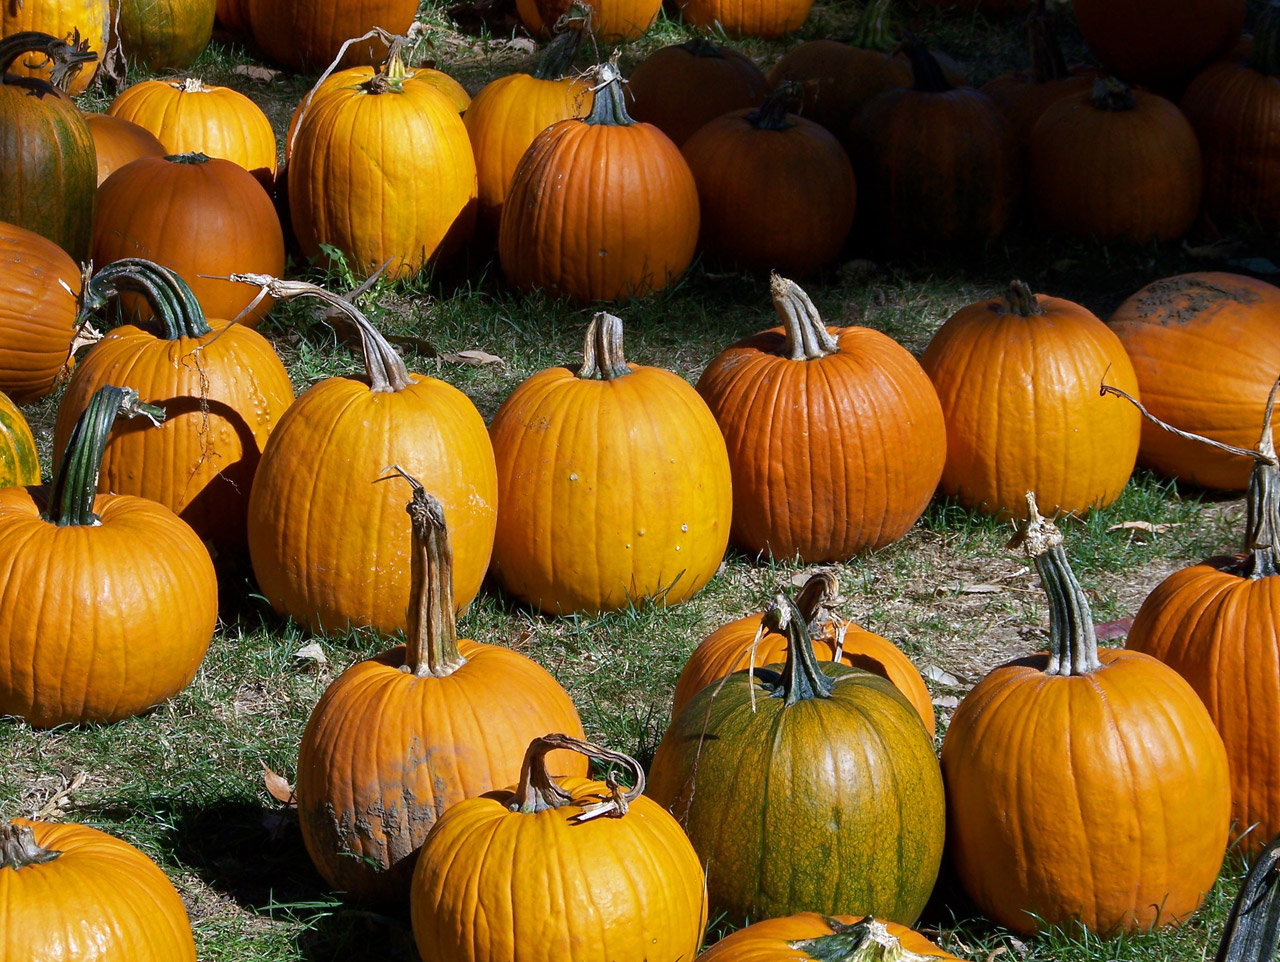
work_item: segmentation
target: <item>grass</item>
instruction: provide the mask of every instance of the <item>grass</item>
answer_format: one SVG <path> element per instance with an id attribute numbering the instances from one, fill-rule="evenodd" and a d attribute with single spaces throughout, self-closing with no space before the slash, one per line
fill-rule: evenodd
<path id="1" fill-rule="evenodd" d="M 311 868 L 292 812 L 266 794 L 263 766 L 291 778 L 306 717 L 325 686 L 346 667 L 394 642 L 364 630 L 314 638 L 270 610 L 243 563 L 221 559 L 222 618 L 204 663 L 190 688 L 150 714 L 111 726 L 36 731 L 19 722 L 0 723 L 0 813 L 49 815 L 91 823 L 137 844 L 163 866 L 185 897 L 202 960 L 412 960 L 414 953 L 407 917 L 351 907 L 335 897 Z M 1010 526 L 937 500 L 901 542 L 838 567 L 849 615 L 898 644 L 935 676 L 942 736 L 954 698 L 995 664 L 1042 645 L 1048 609 L 1024 560 L 1004 550 Z M 601 617 L 546 618 L 514 603 L 489 584 L 461 622 L 464 635 L 519 648 L 551 670 L 575 699 L 590 737 L 648 760 L 667 724 L 672 687 L 685 658 L 702 637 L 729 619 L 760 609 L 777 589 L 798 582 L 806 569 L 796 564 L 757 561 L 731 551 L 721 574 L 690 603 L 667 610 L 646 605 Z M 827 319 L 878 327 L 918 354 L 941 322 L 958 308 L 1001 289 L 1014 276 L 1106 315 L 1126 296 L 1157 276 L 1223 266 L 1220 252 L 1196 243 L 1163 247 L 1062 243 L 1022 225 L 987 250 L 874 262 L 852 249 L 841 266 L 806 286 Z M 590 312 L 537 295 L 517 296 L 504 287 L 497 262 L 479 256 L 465 273 L 377 286 L 360 302 L 388 333 L 401 337 L 411 369 L 445 378 L 465 391 L 488 420 L 513 387 L 535 370 L 580 359 L 582 331 Z M 1235 548 L 1241 524 L 1240 503 L 1206 499 L 1139 470 L 1115 505 L 1065 526 L 1071 556 L 1101 621 L 1129 615 L 1164 574 L 1199 557 Z M 674 289 L 611 308 L 625 319 L 630 359 L 669 367 L 694 382 L 709 359 L 730 341 L 774 323 L 764 278 L 708 271 L 698 263 Z M 979 918 L 944 879 L 924 921 L 944 945 L 963 957 L 1146 962 L 1210 958 L 1243 866 L 1232 857 L 1202 911 L 1180 930 L 1108 941 L 1056 932 L 1021 940 Z M 928 35 L 969 65 L 977 82 L 1022 62 L 1022 27 L 905 1 L 895 10 L 898 23 Z M 357 373 L 357 354 L 337 338 L 312 304 L 282 304 L 262 327 L 284 357 L 298 392 L 323 377 Z M 427 32 L 420 47 L 473 91 L 499 72 L 525 66 L 528 56 L 501 37 L 461 35 L 440 11 L 423 8 Z M 189 72 L 208 81 L 238 87 L 263 105 L 280 133 L 311 80 L 286 74 L 264 83 L 234 72 L 238 64 L 258 62 L 242 42 L 221 37 Z M 736 43 L 765 67 L 801 39 L 846 33 L 855 7 L 823 2 L 798 35 L 780 43 Z M 624 71 L 653 49 L 690 36 L 680 21 L 664 14 L 647 36 L 624 51 Z M 25 409 L 39 434 L 46 466 L 56 396 Z M 1234 255 L 1280 260 L 1274 236 L 1245 236 Z M 445 363 L 438 354 L 468 349 L 489 351 L 503 362 L 475 367 Z M 290 273 L 350 288 L 341 271 L 294 264 Z M 1112 527 L 1127 520 L 1170 526 L 1153 535 Z M 295 657 L 312 640 L 324 654 L 324 663 Z M 108 100 L 95 92 L 83 104 L 101 110 Z M 1068 34 L 1069 52 L 1082 56 L 1079 38 Z"/>

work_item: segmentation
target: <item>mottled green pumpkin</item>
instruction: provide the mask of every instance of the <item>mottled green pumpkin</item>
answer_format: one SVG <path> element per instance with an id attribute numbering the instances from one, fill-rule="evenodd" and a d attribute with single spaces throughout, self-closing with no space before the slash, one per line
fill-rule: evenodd
<path id="1" fill-rule="evenodd" d="M 766 614 L 764 627 L 788 635 L 787 664 L 735 674 L 703 690 L 682 710 L 665 735 L 653 761 L 647 793 L 673 811 L 706 866 L 710 917 L 722 914 L 733 924 L 808 911 L 868 915 L 910 925 L 923 909 L 936 880 L 942 853 L 945 817 L 941 774 L 931 743 L 910 703 L 886 679 L 842 664 L 817 666 L 803 617 L 791 600 L 780 594 Z"/>
<path id="2" fill-rule="evenodd" d="M 0 393 L 0 487 L 38 485 L 41 480 L 41 475 L 34 438 L 29 426 L 19 409 L 4 393 Z"/>

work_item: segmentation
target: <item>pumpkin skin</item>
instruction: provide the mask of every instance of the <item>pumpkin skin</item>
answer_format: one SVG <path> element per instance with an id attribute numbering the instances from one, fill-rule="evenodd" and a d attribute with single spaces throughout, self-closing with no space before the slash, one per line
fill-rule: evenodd
<path id="1" fill-rule="evenodd" d="M 787 80 L 803 84 L 803 100 L 797 113 L 824 126 L 839 139 L 845 137 L 851 121 L 869 100 L 886 90 L 910 87 L 912 80 L 909 63 L 869 44 L 854 44 L 828 39 L 818 39 L 804 42 L 781 57 L 768 76 L 770 84 L 775 88 Z"/>
<path id="2" fill-rule="evenodd" d="M 250 30 L 250 0 L 216 0 L 216 20 L 223 28 L 232 33 L 239 34 L 248 34 Z"/>
<path id="3" fill-rule="evenodd" d="M 0 487 L 39 485 L 41 474 L 34 436 L 22 413 L 6 395 L 0 392 Z"/>
<path id="4" fill-rule="evenodd" d="M 126 258 L 146 258 L 176 271 L 195 293 L 206 315 L 256 327 L 275 303 L 265 298 L 241 317 L 256 295 L 249 286 L 220 279 L 234 272 L 283 273 L 285 258 L 283 231 L 269 195 L 252 175 L 235 163 L 198 154 L 140 158 L 114 172 L 99 190 L 93 249 L 94 262 L 103 265 Z M 145 319 L 150 313 L 137 299 L 126 299 L 125 308 Z"/>
<path id="5" fill-rule="evenodd" d="M 0 221 L 29 229 L 53 241 L 78 261 L 88 258 L 96 195 L 96 156 L 92 137 L 83 116 L 69 97 L 42 79 L 20 77 L 6 72 L 9 64 L 28 51 L 47 52 L 60 63 L 90 63 L 90 55 L 71 51 L 67 44 L 41 34 L 23 32 L 0 40 Z"/>
<path id="6" fill-rule="evenodd" d="M 178 80 L 144 80 L 120 92 L 108 109 L 109 115 L 134 122 L 151 132 L 164 145 L 166 154 L 202 153 L 210 157 L 230 160 L 254 174 L 269 188 L 277 169 L 277 147 L 270 121 L 259 107 L 246 96 L 231 88 L 205 85 L 195 77 Z"/>
<path id="7" fill-rule="evenodd" d="M 1119 398 L 1098 395 L 1103 381 L 1137 397 L 1139 382 L 1123 345 L 1113 332 L 1088 310 L 1069 301 L 1031 293 L 1020 281 L 1005 296 L 966 306 L 942 324 L 920 360 L 937 390 L 947 427 L 947 457 L 940 484 L 941 491 L 966 507 L 1006 517 L 1024 517 L 1028 489 L 1049 514 L 1087 512 L 1117 499 L 1131 475 L 1138 451 L 1141 416 L 1135 407 Z"/>
<path id="8" fill-rule="evenodd" d="M 118 18 L 116 22 L 120 42 L 126 56 L 141 63 L 149 71 L 158 71 L 165 68 L 185 68 L 195 61 L 204 50 L 211 38 L 217 0 L 118 0 L 112 15 Z"/>
<path id="9" fill-rule="evenodd" d="M 110 31 L 110 8 L 108 0 L 24 0 L 20 3 L 11 0 L 0 6 L 0 38 L 24 31 L 35 31 L 61 38 L 68 38 L 76 31 L 91 51 L 102 55 L 107 50 Z M 51 80 L 52 66 L 42 55 L 34 55 L 18 61 L 10 67 L 10 72 L 20 76 L 38 77 L 47 81 Z M 85 64 L 65 88 L 70 96 L 80 95 L 90 86 L 99 64 L 96 60 Z"/>
<path id="10" fill-rule="evenodd" d="M 418 10 L 417 0 L 344 0 L 339 5 L 325 0 L 248 0 L 249 19 L 255 43 L 271 59 L 296 71 L 320 72 L 333 61 L 346 40 L 363 35 L 376 25 L 395 35 L 406 35 Z M 376 38 L 366 42 L 352 44 L 340 63 L 340 67 L 375 64 L 383 58 L 386 48 L 382 41 Z"/>
<path id="11" fill-rule="evenodd" d="M 731 510 L 730 475 L 723 440 L 705 404 L 682 377 L 660 368 L 627 364 L 622 356 L 620 319 L 600 312 L 587 330 L 587 362 L 580 373 L 565 367 L 545 368 L 519 385 L 495 414 L 490 430 L 498 472 L 498 522 L 493 554 L 493 570 L 506 592 L 549 613 L 614 611 L 645 599 L 670 606 L 690 597 L 715 575 L 727 543 Z"/>
<path id="12" fill-rule="evenodd" d="M 592 9 L 591 28 L 598 41 L 608 44 L 615 44 L 640 37 L 655 22 L 662 0 L 583 0 Z M 562 16 L 570 12 L 573 0 L 516 0 L 516 11 L 526 29 L 535 36 L 548 36 Z"/>
<path id="13" fill-rule="evenodd" d="M 845 560 L 862 550 L 882 547 L 900 538 L 922 514 L 935 489 L 945 461 L 945 426 L 937 395 L 922 368 L 906 350 L 882 333 L 863 327 L 827 328 L 802 290 L 792 281 L 773 275 L 774 304 L 786 325 L 747 338 L 721 352 L 704 370 L 697 387 L 724 434 L 733 476 L 733 542 L 746 552 L 814 562 Z M 795 361 L 789 355 L 792 345 L 805 345 Z M 825 338 L 827 346 L 809 348 Z"/>
<path id="14" fill-rule="evenodd" d="M 506 785 L 519 774 L 526 742 L 549 730 L 564 730 L 582 736 L 581 722 L 569 697 L 544 668 L 508 648 L 457 638 L 454 614 L 452 561 L 442 507 L 411 477 L 415 493 L 407 509 L 412 521 L 413 584 L 411 589 L 408 643 L 352 666 L 327 688 L 309 718 L 299 752 L 296 792 L 300 825 L 309 855 L 330 886 L 360 900 L 402 903 L 407 895 L 417 853 L 432 826 L 449 806 Z M 565 774 L 586 775 L 586 757 L 561 751 L 552 765 Z"/>
<path id="15" fill-rule="evenodd" d="M 800 962 L 829 959 L 833 944 L 824 945 L 821 940 L 829 936 L 845 933 L 860 921 L 853 916 L 826 916 L 810 911 L 780 918 L 762 920 L 730 934 L 699 955 L 696 962 Z M 928 958 L 953 960 L 957 958 L 913 930 L 889 921 L 884 925 L 890 935 L 897 939 L 903 950 Z M 865 955 L 856 954 L 841 956 L 839 961 L 866 962 L 881 958 L 896 958 L 891 954 L 877 955 L 873 949 Z M 807 942 L 819 940 L 816 945 L 796 946 L 796 942 Z"/>
<path id="16" fill-rule="evenodd" d="M 5 293 L 0 299 L 0 390 L 8 394 L 14 402 L 26 404 L 50 393 L 71 360 L 71 348 L 78 328 L 77 303 L 82 283 L 80 269 L 67 253 L 54 242 L 33 232 L 11 224 L 0 223 L 0 289 Z"/>
<path id="17" fill-rule="evenodd" d="M 545 794 L 539 811 L 528 793 L 530 760 L 526 757 L 519 786 L 461 802 L 444 813 L 422 849 L 412 886 L 410 905 L 414 936 L 422 962 L 595 962 L 651 962 L 694 958 L 705 927 L 707 906 L 700 860 L 672 817 L 638 791 L 644 785 L 643 770 L 633 759 L 577 741 L 577 750 L 628 765 L 638 778 L 637 788 L 624 794 L 625 811 L 578 822 L 586 807 L 619 795 L 606 784 L 581 778 L 540 779 Z M 550 734 L 533 745 L 566 746 L 577 740 Z"/>
<path id="18" fill-rule="evenodd" d="M 0 830 L 0 846 L 7 846 L 6 834 L 30 831 L 38 853 L 60 852 L 50 861 L 28 863 L 16 868 L 0 855 L 0 957 L 28 962 L 63 962 L 91 958 L 97 962 L 197 962 L 194 941 L 183 900 L 161 869 L 136 847 L 89 826 L 14 819 Z"/>
<path id="19" fill-rule="evenodd" d="M 1097 80 L 1092 91 L 1064 97 L 1045 110 L 1029 138 L 1027 171 L 1029 196 L 1039 225 L 1049 232 L 1099 240 L 1171 241 L 1188 232 L 1199 210 L 1202 178 L 1200 149 L 1191 125 L 1173 103 L 1143 90 L 1128 90 L 1114 81 Z"/>
<path id="20" fill-rule="evenodd" d="M 94 141 L 97 163 L 99 187 L 111 173 L 130 162 L 144 156 L 161 157 L 168 153 L 154 134 L 135 123 L 105 114 L 86 114 L 85 118 Z"/>
<path id="21" fill-rule="evenodd" d="M 706 123 L 726 113 L 761 106 L 769 92 L 770 83 L 758 67 L 745 55 L 731 48 L 719 46 L 703 38 L 695 38 L 682 44 L 667 46 L 653 52 L 637 65 L 628 80 L 627 92 L 630 97 L 628 112 L 634 120 L 652 124 L 662 130 L 677 146 L 681 146 Z"/>
<path id="22" fill-rule="evenodd" d="M 807 18 L 812 7 L 812 0 L 682 0 L 680 7 L 681 14 L 686 23 L 701 31 L 721 30 L 730 36 L 775 39 L 790 35 L 799 29 Z"/>
<path id="23" fill-rule="evenodd" d="M 816 665 L 801 614 L 783 595 L 765 616 L 772 630 L 778 630 L 780 605 L 787 604 L 788 660 L 786 665 L 732 674 L 722 688 L 704 688 L 672 722 L 659 745 L 651 767 L 648 794 L 675 814 L 707 868 L 709 910 L 735 921 L 771 918 L 803 911 L 864 913 L 908 925 L 919 915 L 933 887 L 941 860 L 944 826 L 942 779 L 931 743 L 915 710 L 887 679 L 843 665 Z M 817 698 L 814 686 L 820 682 L 829 695 Z"/>
<path id="24" fill-rule="evenodd" d="M 617 71 L 607 63 L 600 68 L 602 81 L 589 118 L 557 122 L 536 137 L 519 164 L 504 205 L 499 234 L 499 255 L 503 272 L 514 287 L 525 292 L 538 289 L 582 303 L 648 294 L 669 284 L 689 267 L 696 247 L 699 223 L 697 190 L 688 165 L 670 139 L 653 125 L 631 122 L 624 109 Z"/>
<path id="25" fill-rule="evenodd" d="M 1144 405 L 1154 416 L 1181 429 L 1239 447 L 1252 447 L 1263 401 L 1280 366 L 1280 288 L 1246 276 L 1215 272 L 1199 272 L 1157 280 L 1125 300 L 1107 322 L 1123 343 L 1134 365 Z M 1143 421 L 1138 461 L 1159 473 L 1215 490 L 1241 490 L 1247 485 L 1251 460 L 1178 438 Z"/>

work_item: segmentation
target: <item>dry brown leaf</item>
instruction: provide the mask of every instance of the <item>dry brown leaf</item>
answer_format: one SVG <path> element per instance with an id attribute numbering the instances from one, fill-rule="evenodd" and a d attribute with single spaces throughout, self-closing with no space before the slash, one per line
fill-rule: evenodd
<path id="1" fill-rule="evenodd" d="M 500 357 L 481 350 L 465 350 L 457 353 L 443 353 L 438 356 L 445 361 L 473 366 L 483 366 L 492 364 L 505 365 L 505 361 Z"/>
<path id="2" fill-rule="evenodd" d="M 1095 625 L 1095 635 L 1100 642 L 1126 636 L 1132 628 L 1133 617 L 1124 618 Z"/>
<path id="3" fill-rule="evenodd" d="M 312 642 L 295 651 L 293 655 L 295 660 L 303 662 L 310 661 L 320 666 L 324 666 L 328 664 L 327 658 L 321 645 L 317 642 Z"/>
<path id="4" fill-rule="evenodd" d="M 275 772 L 262 762 L 264 774 L 263 776 L 264 784 L 269 794 L 278 801 L 290 807 L 296 807 L 296 801 L 293 788 L 285 778 Z"/>
<path id="5" fill-rule="evenodd" d="M 278 78 L 282 71 L 250 64 L 240 64 L 232 68 L 233 73 L 246 76 L 252 79 L 264 82 L 270 82 Z"/>
<path id="6" fill-rule="evenodd" d="M 1146 521 L 1136 520 L 1138 521 L 1125 521 L 1108 527 L 1107 531 L 1124 530 L 1133 530 L 1156 534 L 1164 533 L 1178 525 L 1174 523 L 1160 523 L 1156 524 Z"/>
<path id="7" fill-rule="evenodd" d="M 958 591 L 962 594 L 991 594 L 998 593 L 1006 589 L 1004 586 L 991 584 L 974 584 L 962 586 Z"/>

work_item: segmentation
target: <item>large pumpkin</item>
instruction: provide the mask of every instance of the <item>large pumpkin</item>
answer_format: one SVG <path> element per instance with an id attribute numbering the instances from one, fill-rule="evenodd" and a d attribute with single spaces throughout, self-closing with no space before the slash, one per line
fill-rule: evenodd
<path id="1" fill-rule="evenodd" d="M 581 0 L 591 7 L 591 28 L 597 38 L 608 45 L 638 38 L 655 22 L 662 0 Z M 516 10 L 525 28 L 536 36 L 548 36 L 567 14 L 572 16 L 574 0 L 516 0 Z"/>
<path id="2" fill-rule="evenodd" d="M 648 794 L 674 812 L 706 866 L 710 909 L 735 923 L 807 911 L 873 915 L 907 925 L 916 919 L 932 891 L 942 855 L 944 820 L 942 780 L 931 743 L 914 708 L 886 678 L 843 665 L 818 666 L 802 614 L 788 597 L 779 595 L 764 617 L 765 629 L 787 635 L 787 663 L 730 675 L 724 685 L 705 688 L 673 720 L 657 749 L 651 768 Z"/>
<path id="3" fill-rule="evenodd" d="M 41 474 L 35 440 L 27 421 L 14 403 L 0 391 L 0 488 L 10 486 L 31 486 L 40 484 Z"/>
<path id="4" fill-rule="evenodd" d="M 194 941 L 183 900 L 161 869 L 147 856 L 128 843 L 89 826 L 14 819 L 0 826 L 0 959 L 29 962 L 197 962 Z"/>
<path id="5" fill-rule="evenodd" d="M 1036 512 L 1034 498 L 1028 493 L 1028 517 L 1019 534 L 1050 598 L 1050 653 L 1016 660 L 992 671 L 967 694 L 953 716 L 941 751 L 948 803 L 948 845 L 959 879 L 979 909 L 994 921 L 1021 933 L 1077 924 L 1104 935 L 1178 924 L 1196 909 L 1217 878 L 1227 843 L 1231 805 L 1226 750 L 1202 704 L 1182 677 L 1155 659 L 1133 651 L 1098 649 L 1087 600 L 1066 559 L 1060 532 Z"/>
<path id="6" fill-rule="evenodd" d="M 704 402 L 680 376 L 661 368 L 627 364 L 623 354 L 621 320 L 599 312 L 588 327 L 581 370 L 555 366 L 537 373 L 518 386 L 495 414 L 490 430 L 498 468 L 498 523 L 493 555 L 493 570 L 505 591 L 548 612 L 595 612 L 618 609 L 647 599 L 670 605 L 691 597 L 716 573 L 728 540 L 731 505 L 730 476 L 723 440 Z"/>
<path id="7" fill-rule="evenodd" d="M 917 932 L 897 923 L 884 923 L 871 917 L 829 916 L 811 912 L 806 912 L 784 917 L 760 921 L 728 935 L 698 956 L 697 962 L 835 962 L 923 962 L 930 959 L 959 960 Z"/>
<path id="8" fill-rule="evenodd" d="M 451 805 L 510 784 L 519 774 L 525 743 L 545 732 L 563 730 L 582 737 L 582 726 L 569 696 L 546 671 L 526 657 L 503 646 L 458 639 L 454 614 L 452 557 L 442 505 L 413 478 L 404 474 L 414 491 L 406 510 L 411 519 L 411 583 L 407 643 L 352 666 L 328 687 L 309 717 L 299 752 L 296 792 L 299 822 L 309 855 L 330 886 L 358 899 L 404 902 L 419 847 L 438 818 Z M 552 765 L 559 774 L 586 775 L 585 757 L 562 751 Z"/>
<path id="9" fill-rule="evenodd" d="M 144 712 L 180 691 L 192 680 L 212 637 L 217 617 L 217 586 L 208 551 L 188 525 L 161 504 L 129 495 L 95 494 L 98 466 L 118 409 L 154 419 L 163 412 L 139 402 L 135 392 L 105 386 L 86 409 L 50 488 L 0 487 L 0 596 L 24 598 L 23 613 L 0 621 L 0 714 L 18 716 L 37 728 L 88 722 L 109 722 Z"/>
<path id="10" fill-rule="evenodd" d="M 343 0 L 340 4 L 329 0 L 248 0 L 248 18 L 256 44 L 269 58 L 295 70 L 318 72 L 329 66 L 347 40 L 363 36 L 376 26 L 394 35 L 407 35 L 418 9 L 418 0 Z M 339 66 L 371 65 L 378 62 L 386 48 L 382 40 L 376 37 L 349 45 Z"/>
<path id="11" fill-rule="evenodd" d="M 186 68 L 198 58 L 210 41 L 218 0 L 113 0 L 113 26 L 125 55 L 152 72 L 168 68 Z"/>
<path id="12" fill-rule="evenodd" d="M 444 381 L 408 372 L 401 358 L 365 317 L 343 299 L 308 284 L 250 276 L 275 296 L 318 296 L 350 318 L 360 331 L 366 377 L 331 377 L 310 387 L 285 413 L 269 439 L 256 474 L 249 506 L 249 545 L 254 570 L 261 589 L 274 608 L 315 630 L 338 631 L 353 626 L 373 626 L 386 633 L 405 629 L 409 590 L 409 521 L 390 486 L 368 484 L 392 463 L 421 479 L 444 505 L 454 551 L 454 597 L 459 610 L 466 607 L 479 591 L 492 551 L 497 509 L 497 482 L 492 450 L 481 414 L 463 393 Z"/>
<path id="13" fill-rule="evenodd" d="M 827 328 L 808 296 L 794 283 L 775 274 L 770 287 L 782 326 L 740 341 L 720 353 L 706 368 L 697 385 L 725 436 L 733 477 L 733 542 L 745 551 L 785 559 L 797 556 L 808 562 L 844 560 L 866 548 L 878 548 L 897 540 L 920 517 L 934 492 L 945 460 L 945 427 L 937 396 L 924 371 L 905 349 L 882 333 L 865 327 Z"/>
<path id="14" fill-rule="evenodd" d="M 610 63 L 598 68 L 599 81 L 592 110 L 586 118 L 557 122 L 536 137 L 519 164 L 505 202 L 500 226 L 499 249 L 502 271 L 517 289 L 567 296 L 580 303 L 641 295 L 663 288 L 680 276 L 691 263 L 697 241 L 699 221 L 697 191 L 687 164 L 670 139 L 653 125 L 633 122 L 626 112 L 620 74 Z"/>
<path id="15" fill-rule="evenodd" d="M 83 116 L 70 98 L 44 79 L 23 77 L 8 72 L 11 65 L 26 54 L 46 55 L 54 65 L 54 79 L 60 79 L 97 58 L 97 53 L 39 33 L 21 32 L 0 40 L 0 221 L 25 228 L 52 240 L 76 260 L 87 260 L 93 223 L 97 182 L 95 145 Z"/>
<path id="16" fill-rule="evenodd" d="M 1098 394 L 1103 381 L 1136 396 L 1139 384 L 1128 356 L 1116 335 L 1087 309 L 1063 299 L 1033 294 L 1025 284 L 1015 280 L 1005 296 L 969 305 L 950 317 L 934 336 L 920 361 L 937 390 L 947 428 L 947 456 L 940 489 L 967 507 L 1004 516 L 1024 517 L 1028 489 L 1049 514 L 1084 512 L 1107 505 L 1117 498 L 1131 475 L 1138 452 L 1141 419 L 1137 409 L 1117 397 Z"/>
<path id="17" fill-rule="evenodd" d="M 415 941 L 423 962 L 564 962 L 569 959 L 632 962 L 692 960 L 701 941 L 707 918 L 707 901 L 698 857 L 672 817 L 643 795 L 644 770 L 634 759 L 556 732 L 534 740 L 528 747 L 517 786 L 456 804 L 441 817 L 422 849 L 412 883 L 410 906 Z M 545 755 L 554 749 L 569 749 L 606 764 L 624 766 L 637 782 L 625 791 L 612 773 L 603 781 L 551 777 Z"/>
<path id="18" fill-rule="evenodd" d="M 110 0 L 8 0 L 0 6 L 0 38 L 24 31 L 34 31 L 66 39 L 76 36 L 87 45 L 88 49 L 100 54 L 107 50 L 110 27 Z M 56 63 L 39 53 L 21 59 L 10 66 L 9 70 L 14 74 L 51 80 Z M 72 96 L 84 93 L 96 75 L 97 61 L 92 61 L 83 65 L 79 72 L 70 77 L 64 89 Z"/>
<path id="19" fill-rule="evenodd" d="M 223 28 L 232 33 L 247 35 L 250 30 L 250 0 L 216 0 L 216 20 Z"/>
<path id="20" fill-rule="evenodd" d="M 1165 278 L 1149 284 L 1122 303 L 1108 321 L 1133 361 L 1143 402 L 1151 413 L 1174 427 L 1240 448 L 1253 446 L 1262 413 L 1262 401 L 1280 369 L 1280 289 L 1251 277 L 1217 272 L 1200 272 Z M 1211 489 L 1243 490 L 1248 481 L 1252 460 L 1178 437 L 1143 421 L 1138 462 L 1166 475 Z"/>

